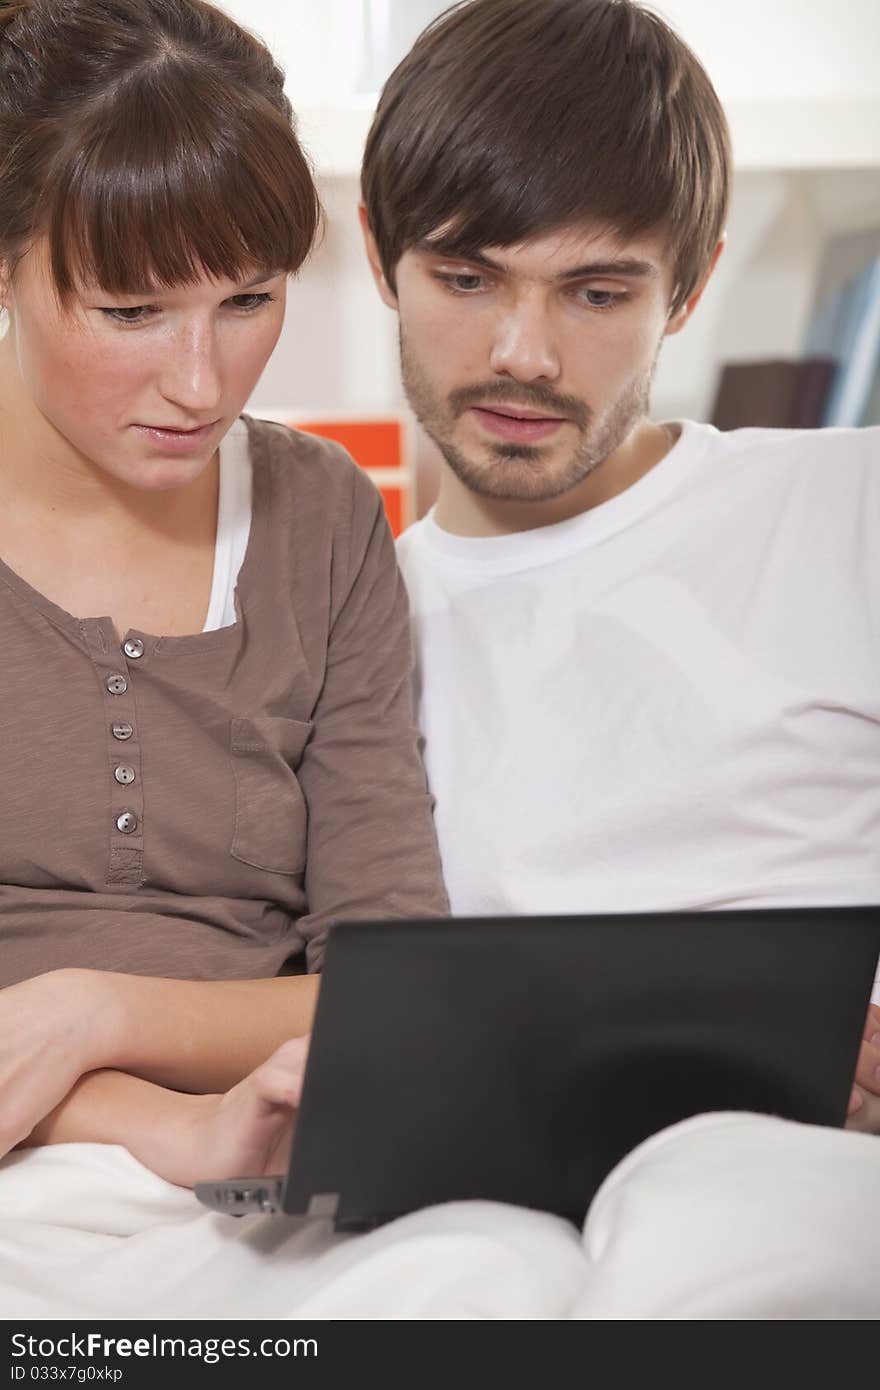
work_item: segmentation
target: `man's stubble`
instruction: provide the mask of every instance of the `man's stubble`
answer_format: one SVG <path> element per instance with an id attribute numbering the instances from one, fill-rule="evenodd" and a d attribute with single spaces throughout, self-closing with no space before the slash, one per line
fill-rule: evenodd
<path id="1" fill-rule="evenodd" d="M 598 420 L 584 402 L 561 394 L 541 383 L 520 383 L 500 378 L 483 385 L 454 390 L 444 402 L 435 392 L 428 377 L 410 349 L 401 326 L 399 339 L 401 375 L 406 396 L 416 417 L 459 480 L 476 495 L 497 500 L 532 502 L 550 500 L 565 495 L 593 473 L 625 440 L 639 420 L 647 416 L 651 386 L 659 354 L 660 343 L 648 370 L 631 380 Z M 491 407 L 493 400 L 567 416 L 577 430 L 577 442 L 563 458 L 548 464 L 549 450 L 539 446 L 488 442 L 481 450 L 482 458 L 469 457 L 452 441 L 456 422 L 469 405 L 484 404 Z"/>

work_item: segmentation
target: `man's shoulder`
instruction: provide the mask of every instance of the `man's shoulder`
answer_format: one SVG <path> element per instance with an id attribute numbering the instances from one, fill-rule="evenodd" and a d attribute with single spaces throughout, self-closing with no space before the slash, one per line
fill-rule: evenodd
<path id="1" fill-rule="evenodd" d="M 407 526 L 397 537 L 395 543 L 398 561 L 401 568 L 405 570 L 406 566 L 417 562 L 419 555 L 423 549 L 425 519 L 423 518 Z"/>
<path id="2" fill-rule="evenodd" d="M 753 502 L 766 494 L 780 494 L 792 498 L 800 496 L 811 505 L 822 506 L 824 498 L 834 498 L 837 506 L 850 496 L 854 505 L 880 506 L 880 427 L 807 429 L 796 430 L 753 428 L 723 431 L 704 425 L 693 428 L 692 437 L 699 432 L 703 445 L 698 469 L 690 477 L 695 495 L 707 497 L 730 486 L 739 495 L 744 489 Z"/>
<path id="3" fill-rule="evenodd" d="M 768 464 L 813 463 L 820 465 L 853 464 L 877 467 L 880 460 L 880 427 L 799 429 L 754 428 L 720 431 L 704 426 L 709 449 L 728 458 L 755 461 L 766 458 Z"/>

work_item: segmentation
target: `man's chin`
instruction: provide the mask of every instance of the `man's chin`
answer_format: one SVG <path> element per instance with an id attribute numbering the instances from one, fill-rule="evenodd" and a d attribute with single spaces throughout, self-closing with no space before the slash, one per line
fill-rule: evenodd
<path id="1" fill-rule="evenodd" d="M 477 496 L 498 501 L 532 503 L 550 501 L 565 495 L 578 485 L 593 468 L 551 460 L 545 457 L 540 449 L 526 446 L 509 446 L 503 451 L 493 450 L 494 457 L 488 461 L 472 460 L 457 451 L 443 450 L 446 462 L 461 483 Z"/>

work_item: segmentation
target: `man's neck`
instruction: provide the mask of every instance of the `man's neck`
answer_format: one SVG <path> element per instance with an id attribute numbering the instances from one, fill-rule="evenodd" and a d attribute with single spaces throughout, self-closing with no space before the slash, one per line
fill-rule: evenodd
<path id="1" fill-rule="evenodd" d="M 441 529 L 459 536 L 477 538 L 519 533 L 568 520 L 598 506 L 625 491 L 656 466 L 669 451 L 678 436 L 672 429 L 643 419 L 633 429 L 620 446 L 577 485 L 562 495 L 543 501 L 512 501 L 479 495 L 465 485 L 447 464 L 443 464 L 434 520 Z"/>

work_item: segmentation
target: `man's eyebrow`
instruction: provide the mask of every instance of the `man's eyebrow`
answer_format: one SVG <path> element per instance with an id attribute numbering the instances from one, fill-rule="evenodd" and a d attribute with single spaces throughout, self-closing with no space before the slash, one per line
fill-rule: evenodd
<path id="1" fill-rule="evenodd" d="M 561 281 L 592 276 L 622 276 L 634 278 L 658 278 L 659 268 L 651 262 L 628 257 L 622 257 L 603 261 L 587 262 L 582 265 L 565 271 L 553 278 Z"/>
<path id="2" fill-rule="evenodd" d="M 556 275 L 547 278 L 549 282 L 560 282 L 591 277 L 612 276 L 621 276 L 629 278 L 657 278 L 660 272 L 653 262 L 625 256 L 588 262 L 565 270 Z M 426 239 L 417 244 L 416 249 L 433 256 L 446 257 L 452 260 L 460 260 L 497 272 L 505 273 L 506 267 L 480 251 L 465 253 L 448 250 L 438 243 Z"/>

